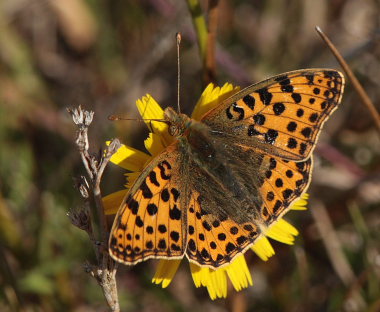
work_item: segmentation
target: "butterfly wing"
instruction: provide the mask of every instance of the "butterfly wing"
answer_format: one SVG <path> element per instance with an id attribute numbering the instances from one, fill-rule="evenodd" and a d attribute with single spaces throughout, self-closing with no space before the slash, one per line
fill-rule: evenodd
<path id="1" fill-rule="evenodd" d="M 145 168 L 129 191 L 117 213 L 111 232 L 109 242 L 109 252 L 115 260 L 131 265 L 152 258 L 182 258 L 186 247 L 186 235 L 184 225 L 186 218 L 185 194 L 184 182 L 181 178 L 181 171 L 185 162 L 181 161 L 176 142 L 168 147 Z"/>
<path id="2" fill-rule="evenodd" d="M 186 255 L 189 260 L 201 266 L 207 266 L 215 269 L 231 262 L 235 256 L 250 247 L 260 234 L 260 230 L 256 223 L 249 220 L 243 223 L 238 223 L 226 215 L 221 217 L 208 213 L 202 206 L 202 202 L 206 201 L 208 196 L 205 197 L 196 192 L 193 192 L 189 201 L 188 224 L 188 245 L 186 251 Z"/>
<path id="3" fill-rule="evenodd" d="M 288 211 L 293 201 L 300 197 L 306 190 L 309 184 L 312 170 L 312 157 L 300 162 L 289 161 L 279 158 L 267 155 L 265 155 L 263 161 L 268 164 L 266 171 L 259 176 L 259 189 L 262 196 L 263 203 L 259 208 L 262 221 L 265 227 L 267 227 Z"/>
<path id="4" fill-rule="evenodd" d="M 235 138 L 244 145 L 258 148 L 267 153 L 290 160 L 299 161 L 308 158 L 314 147 L 320 131 L 325 121 L 336 108 L 341 99 L 344 86 L 344 76 L 339 72 L 334 70 L 316 69 L 304 69 L 279 75 L 244 89 L 228 99 L 203 116 L 202 121 L 215 131 Z"/>

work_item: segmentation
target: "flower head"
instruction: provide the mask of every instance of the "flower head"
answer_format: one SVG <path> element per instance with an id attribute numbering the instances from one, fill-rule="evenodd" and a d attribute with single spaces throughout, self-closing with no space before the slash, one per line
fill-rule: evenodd
<path id="1" fill-rule="evenodd" d="M 168 125 L 158 121 L 146 121 L 151 132 L 144 143 L 149 154 L 145 153 L 124 145 L 112 156 L 111 161 L 130 172 L 126 174 L 128 179 L 125 189 L 106 196 L 103 200 L 106 214 L 115 214 L 128 190 L 143 170 L 147 163 L 175 140 L 168 132 Z M 228 278 L 237 292 L 252 285 L 252 278 L 243 254 L 238 256 L 229 264 L 215 270 L 208 267 L 202 267 L 193 263 L 189 263 L 193 280 L 196 287 L 206 287 L 211 298 L 225 298 L 227 294 L 227 284 Z M 254 243 L 250 249 L 266 262 L 275 252 L 268 238 L 276 240 L 286 244 L 293 244 L 294 239 L 298 232 L 291 224 L 280 218 L 269 227 Z M 204 91 L 193 112 L 191 118 L 198 120 L 208 111 L 239 90 L 238 86 L 234 87 L 230 84 L 226 84 L 222 87 L 215 87 L 211 83 Z M 166 260 L 160 259 L 152 283 L 160 284 L 164 288 L 170 284 L 182 260 Z M 143 119 L 164 119 L 164 111 L 150 95 L 146 95 L 135 103 Z M 306 210 L 307 194 L 304 195 L 293 203 L 291 209 L 296 210 Z"/>

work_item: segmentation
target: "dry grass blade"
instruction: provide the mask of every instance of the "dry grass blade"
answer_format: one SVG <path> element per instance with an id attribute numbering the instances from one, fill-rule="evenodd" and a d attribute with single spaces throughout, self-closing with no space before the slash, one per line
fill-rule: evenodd
<path id="1" fill-rule="evenodd" d="M 320 202 L 316 202 L 311 210 L 313 216 L 330 260 L 333 267 L 336 273 L 346 287 L 349 287 L 356 282 L 357 279 L 343 251 L 343 247 L 335 230 L 325 206 Z M 352 291 L 347 302 L 354 306 L 353 307 L 352 311 L 361 311 L 365 308 L 366 304 L 359 291 Z"/>

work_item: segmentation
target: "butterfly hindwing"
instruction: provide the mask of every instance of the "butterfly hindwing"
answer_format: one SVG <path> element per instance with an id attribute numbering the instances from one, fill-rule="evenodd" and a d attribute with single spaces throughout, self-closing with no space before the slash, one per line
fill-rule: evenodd
<path id="1" fill-rule="evenodd" d="M 236 255 L 242 252 L 250 246 L 256 239 L 259 235 L 260 231 L 256 225 L 248 220 L 243 223 L 237 223 L 227 216 L 217 216 L 209 213 L 203 209 L 202 202 L 206 201 L 210 199 L 208 195 L 203 196 L 196 192 L 193 192 L 189 201 L 188 222 L 188 245 L 186 250 L 186 254 L 189 260 L 199 265 L 216 268 L 226 264 L 232 261 Z"/>
<path id="2" fill-rule="evenodd" d="M 307 160 L 298 162 L 284 160 L 280 158 L 274 157 L 266 154 L 262 162 L 267 163 L 266 170 L 260 178 L 260 194 L 262 195 L 263 203 L 260 208 L 260 212 L 262 219 L 266 226 L 267 226 L 274 222 L 278 217 L 287 212 L 293 201 L 300 197 L 307 188 L 309 184 L 312 170 L 312 157 L 309 157 Z"/>
<path id="3" fill-rule="evenodd" d="M 306 69 L 290 72 L 276 76 L 242 90 L 203 116 L 202 121 L 216 131 L 222 132 L 234 137 L 247 146 L 259 148 L 263 151 L 286 159 L 298 161 L 307 158 L 311 153 L 324 122 L 340 102 L 344 86 L 344 76 L 336 70 L 314 69 Z"/>
<path id="4" fill-rule="evenodd" d="M 204 169 L 204 166 L 197 166 L 193 160 L 189 166 L 192 176 L 188 179 L 189 187 L 192 191 L 188 205 L 187 222 L 187 230 L 188 236 L 186 254 L 189 259 L 199 265 L 216 268 L 231 262 L 235 256 L 251 246 L 259 236 L 262 230 L 268 227 L 282 215 L 288 211 L 293 201 L 300 197 L 307 187 L 310 181 L 312 158 L 298 162 L 290 161 L 248 149 L 244 151 L 236 145 L 233 149 L 237 157 L 233 157 L 229 149 L 218 148 L 213 163 L 218 164 L 226 163 L 231 174 L 232 183 L 229 188 L 222 188 L 230 184 L 223 184 L 225 174 L 219 165 L 217 172 Z M 252 197 L 247 200 L 244 190 L 245 185 L 251 186 L 247 189 Z M 236 168 L 240 165 L 246 170 L 241 171 Z M 232 192 L 234 187 L 238 189 L 237 193 Z M 255 192 L 259 194 L 259 198 L 255 197 Z M 218 171 L 221 175 L 215 175 Z"/>
<path id="5" fill-rule="evenodd" d="M 109 246 L 110 253 L 116 260 L 128 264 L 134 264 L 149 258 L 180 258 L 184 255 L 186 235 L 183 227 L 186 210 L 183 206 L 183 192 L 179 184 L 180 176 L 179 172 L 181 163 L 178 159 L 179 155 L 174 145 L 170 146 L 154 159 L 143 171 L 126 196 L 116 216 L 110 237 Z"/>

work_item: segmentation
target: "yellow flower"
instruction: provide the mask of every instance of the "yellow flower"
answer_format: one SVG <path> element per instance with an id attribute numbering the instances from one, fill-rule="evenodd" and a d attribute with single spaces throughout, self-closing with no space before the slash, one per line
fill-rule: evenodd
<path id="1" fill-rule="evenodd" d="M 147 121 L 148 128 L 152 131 L 144 142 L 149 154 L 145 153 L 124 145 L 111 157 L 112 162 L 131 172 L 126 174 L 128 181 L 125 189 L 109 195 L 103 198 L 106 214 L 115 214 L 119 207 L 128 189 L 141 173 L 147 163 L 173 141 L 174 137 L 170 136 L 167 130 L 167 124 L 155 121 Z M 237 292 L 253 283 L 244 255 L 239 255 L 229 264 L 221 268 L 214 270 L 207 267 L 201 267 L 193 263 L 189 263 L 193 280 L 196 287 L 205 286 L 211 298 L 225 298 L 227 294 L 227 280 L 229 279 Z M 262 260 L 267 261 L 275 252 L 267 237 L 291 245 L 298 232 L 294 227 L 283 219 L 279 219 L 268 228 L 255 242 L 251 248 Z M 230 84 L 226 84 L 222 87 L 215 87 L 211 83 L 204 91 L 193 112 L 191 117 L 199 121 L 202 115 L 239 90 L 238 86 L 234 87 Z M 158 284 L 165 288 L 170 284 L 177 270 L 181 260 L 159 260 L 158 266 L 152 282 Z M 150 95 L 146 95 L 136 103 L 142 118 L 147 119 L 164 119 L 164 113 L 162 109 Z M 305 194 L 293 204 L 291 210 L 305 210 L 308 196 Z"/>

